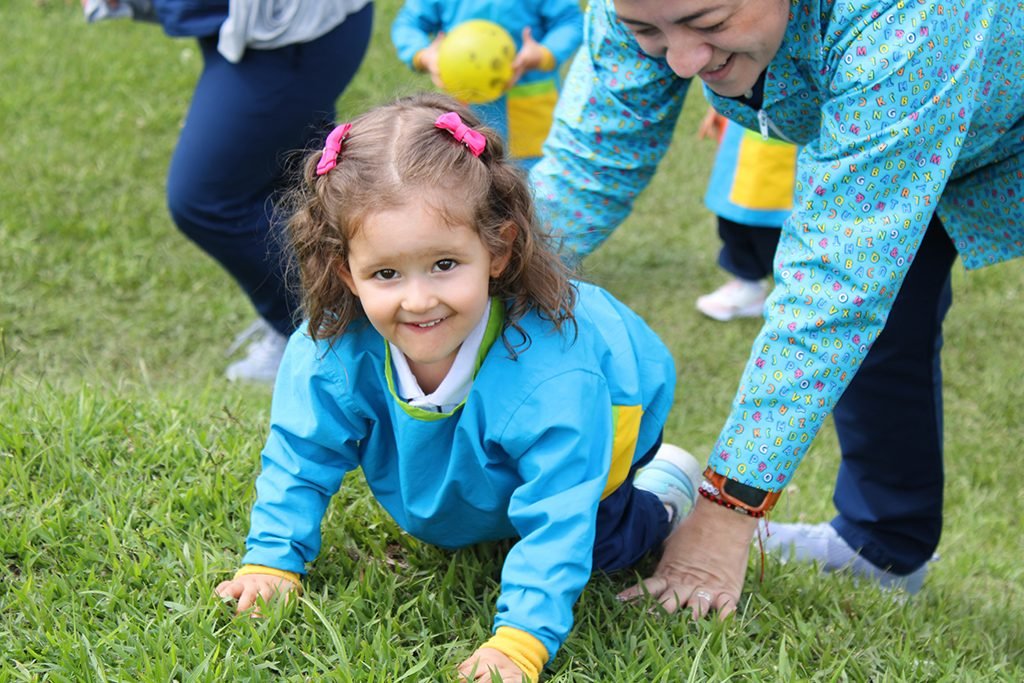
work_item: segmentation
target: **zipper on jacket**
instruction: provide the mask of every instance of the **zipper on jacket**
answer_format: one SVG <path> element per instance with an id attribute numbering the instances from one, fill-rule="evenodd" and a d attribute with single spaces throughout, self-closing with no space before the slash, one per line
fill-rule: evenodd
<path id="1" fill-rule="evenodd" d="M 767 141 L 770 138 L 768 124 L 768 117 L 767 112 L 763 109 L 759 109 L 757 113 L 757 117 L 762 138 Z"/>
<path id="2" fill-rule="evenodd" d="M 762 108 L 757 111 L 757 117 L 761 136 L 765 140 L 770 140 L 770 132 L 773 132 L 779 138 L 791 144 L 797 144 L 786 136 L 770 119 L 766 110 Z"/>

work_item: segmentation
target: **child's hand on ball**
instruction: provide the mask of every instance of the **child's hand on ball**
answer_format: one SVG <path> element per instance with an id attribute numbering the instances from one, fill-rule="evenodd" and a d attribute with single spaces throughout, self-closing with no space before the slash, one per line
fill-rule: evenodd
<path id="1" fill-rule="evenodd" d="M 522 32 L 522 44 L 512 63 L 513 74 L 509 83 L 509 87 L 515 84 L 526 72 L 541 69 L 551 60 L 550 53 L 548 49 L 532 38 L 532 30 L 527 26 Z"/>
<path id="2" fill-rule="evenodd" d="M 416 65 L 418 69 L 429 74 L 434 85 L 440 89 L 445 89 L 440 76 L 439 58 L 438 57 L 440 45 L 443 41 L 445 36 L 445 32 L 439 32 L 428 46 L 420 51 L 416 56 Z"/>

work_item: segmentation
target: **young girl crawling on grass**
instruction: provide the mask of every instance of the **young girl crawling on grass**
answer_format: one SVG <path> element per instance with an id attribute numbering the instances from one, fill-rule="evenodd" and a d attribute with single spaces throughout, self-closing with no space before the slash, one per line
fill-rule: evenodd
<path id="1" fill-rule="evenodd" d="M 425 542 L 451 549 L 497 539 L 517 539 L 504 560 L 492 636 L 458 666 L 462 678 L 488 681 L 493 670 L 505 681 L 537 680 L 566 638 L 573 621 L 573 607 L 593 571 L 625 569 L 661 543 L 692 507 L 700 469 L 687 451 L 661 443 L 663 426 L 673 402 L 675 371 L 668 349 L 639 317 L 599 287 L 571 280 L 538 224 L 527 183 L 507 156 L 499 137 L 453 100 L 426 94 L 379 107 L 331 132 L 322 151 L 309 157 L 289 231 L 302 282 L 306 323 L 290 338 L 278 377 L 242 569 L 215 589 L 220 596 L 237 599 L 240 613 L 277 593 L 300 590 L 300 577 L 321 549 L 321 518 L 346 473 L 360 467 L 374 496 L 404 530 Z"/>

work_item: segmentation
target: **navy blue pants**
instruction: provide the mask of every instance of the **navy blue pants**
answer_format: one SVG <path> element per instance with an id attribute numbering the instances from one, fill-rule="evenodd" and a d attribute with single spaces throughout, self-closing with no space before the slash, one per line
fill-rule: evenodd
<path id="1" fill-rule="evenodd" d="M 718 258 L 718 264 L 725 271 L 741 279 L 754 282 L 761 280 L 772 274 L 774 255 L 780 238 L 781 228 L 743 225 L 722 217 L 717 217 L 718 231 L 722 244 Z"/>
<path id="2" fill-rule="evenodd" d="M 656 548 L 665 540 L 671 528 L 664 505 L 653 493 L 634 488 L 633 481 L 636 471 L 651 461 L 661 445 L 661 437 L 658 441 L 640 460 L 633 464 L 626 479 L 619 487 L 600 502 L 597 513 L 596 532 L 593 554 L 593 571 L 612 572 L 631 567 L 647 553 Z"/>
<path id="3" fill-rule="evenodd" d="M 204 63 L 171 164 L 167 184 L 167 201 L 172 217 L 179 229 L 225 268 L 247 294 L 258 314 L 284 335 L 290 334 L 297 322 L 297 296 L 284 282 L 284 240 L 272 211 L 273 199 L 287 181 L 283 165 L 291 153 L 320 146 L 334 120 L 336 101 L 356 72 L 368 47 L 373 13 L 371 4 L 328 33 L 314 41 L 271 50 L 247 50 L 239 64 L 228 62 L 216 50 L 216 36 L 198 39 Z"/>
<path id="4" fill-rule="evenodd" d="M 931 222 L 883 329 L 833 412 L 842 456 L 833 499 L 839 515 L 831 522 L 839 534 L 872 563 L 900 574 L 909 573 L 928 561 L 938 544 L 942 525 L 943 485 L 943 422 L 940 353 L 942 345 L 942 323 L 952 303 L 950 273 L 958 253 L 936 215 Z"/>

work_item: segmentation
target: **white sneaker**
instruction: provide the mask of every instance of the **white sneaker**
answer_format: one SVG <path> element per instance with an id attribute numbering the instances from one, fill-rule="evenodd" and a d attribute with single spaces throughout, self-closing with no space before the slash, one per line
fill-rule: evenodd
<path id="1" fill-rule="evenodd" d="M 767 295 L 767 285 L 763 282 L 754 282 L 736 278 L 731 280 L 711 293 L 699 297 L 696 302 L 697 309 L 708 317 L 724 322 L 741 317 L 762 317 L 764 305 Z"/>
<path id="2" fill-rule="evenodd" d="M 855 577 L 872 581 L 885 590 L 894 590 L 914 594 L 921 590 L 930 562 L 939 559 L 937 555 L 910 574 L 900 575 L 874 565 L 849 546 L 830 523 L 811 524 L 791 523 L 765 523 L 762 519 L 761 526 L 765 551 L 777 554 L 782 562 L 791 561 L 817 563 L 823 572 L 848 572 Z"/>
<path id="3" fill-rule="evenodd" d="M 692 511 L 702 477 L 702 471 L 698 462 L 690 453 L 679 447 L 669 444 L 662 444 L 653 459 L 636 473 L 633 482 L 635 488 L 651 492 L 664 504 L 668 512 L 672 531 Z"/>
<path id="4" fill-rule="evenodd" d="M 250 339 L 255 339 L 247 348 L 247 352 L 245 357 L 229 365 L 225 373 L 228 380 L 235 381 L 246 381 L 273 384 L 288 340 L 286 336 L 281 334 L 260 317 L 237 337 L 225 354 L 230 356 Z"/>

